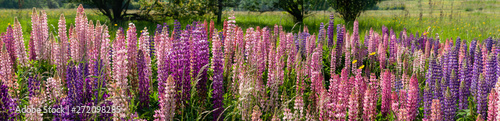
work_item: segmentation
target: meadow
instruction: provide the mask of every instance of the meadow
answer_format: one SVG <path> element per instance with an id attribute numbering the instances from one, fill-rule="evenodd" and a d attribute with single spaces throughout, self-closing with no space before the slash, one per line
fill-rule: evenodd
<path id="1" fill-rule="evenodd" d="M 350 120 L 404 120 L 445 121 L 461 120 L 500 120 L 500 39 L 500 21 L 496 12 L 500 3 L 484 1 L 464 4 L 456 1 L 441 0 L 415 7 L 417 1 L 385 1 L 378 4 L 379 8 L 405 4 L 406 10 L 368 10 L 352 23 L 345 23 L 335 12 L 315 11 L 301 23 L 296 23 L 284 12 L 269 12 L 263 13 L 234 11 L 226 11 L 223 17 L 228 21 L 220 25 L 214 24 L 213 18 L 182 19 L 174 20 L 169 18 L 157 23 L 142 21 L 128 21 L 121 23 L 110 23 L 93 9 L 84 9 L 81 5 L 78 9 L 34 10 L 0 10 L 0 28 L 7 28 L 2 31 L 0 46 L 0 120 L 134 120 L 153 120 L 157 121 L 174 120 L 188 121 L 199 120 L 245 120 L 260 121 L 335 120 L 339 121 Z M 49 112 L 50 109 L 64 109 L 65 113 Z M 24 111 L 19 107 L 37 110 Z"/>

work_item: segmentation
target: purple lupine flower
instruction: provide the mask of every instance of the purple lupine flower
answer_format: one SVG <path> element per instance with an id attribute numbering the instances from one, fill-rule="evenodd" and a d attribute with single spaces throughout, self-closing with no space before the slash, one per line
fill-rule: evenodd
<path id="1" fill-rule="evenodd" d="M 492 50 L 493 43 L 493 39 L 491 37 L 487 38 L 485 41 L 484 39 L 485 42 L 484 43 L 488 52 L 491 52 Z"/>
<path id="2" fill-rule="evenodd" d="M 475 40 L 472 40 L 469 47 L 470 47 L 469 50 L 469 59 L 471 62 L 470 64 L 476 63 L 474 62 L 475 58 L 475 53 L 477 44 L 477 40 L 473 39 Z"/>
<path id="3" fill-rule="evenodd" d="M 190 55 L 189 48 L 190 44 L 189 42 L 189 38 L 190 36 L 187 30 L 183 30 L 181 34 L 180 33 L 181 37 L 176 44 L 177 46 L 174 45 L 174 48 L 176 51 L 177 60 L 173 60 L 177 62 L 176 66 L 177 67 L 173 68 L 174 72 L 174 79 L 178 81 L 176 83 L 178 90 L 182 90 L 181 96 L 180 94 L 181 100 L 188 100 L 190 99 L 191 81 L 189 74 L 189 53 Z"/>
<path id="4" fill-rule="evenodd" d="M 343 51 L 343 47 L 342 44 L 343 46 L 344 32 L 344 28 L 340 26 L 342 25 L 338 24 L 337 27 L 337 42 L 336 47 L 337 57 L 341 57 L 341 55 Z"/>
<path id="5" fill-rule="evenodd" d="M 199 25 L 198 25 L 193 32 L 193 33 L 192 37 L 194 42 L 192 46 L 194 48 L 192 49 L 197 48 L 193 51 L 193 55 L 195 58 L 195 60 L 190 60 L 196 62 L 195 65 L 190 65 L 194 67 L 194 69 L 192 73 L 196 74 L 195 76 L 199 76 L 197 74 L 202 74 L 198 77 L 202 78 L 197 82 L 197 89 L 200 95 L 200 96 L 204 97 L 204 96 L 206 92 L 206 84 L 208 79 L 206 76 L 207 72 L 206 69 L 201 70 L 202 68 L 203 67 L 209 63 L 209 43 L 206 38 L 207 38 L 206 30 L 203 26 Z"/>
<path id="6" fill-rule="evenodd" d="M 441 94 L 440 90 L 436 89 L 436 88 L 438 84 L 439 83 L 436 83 L 432 84 L 433 82 L 437 82 L 441 80 L 442 76 L 441 78 L 442 70 L 441 72 L 441 67 L 436 58 L 432 57 L 431 58 L 430 62 L 431 60 L 430 66 L 432 67 L 431 72 L 432 70 L 431 84 L 431 90 L 435 90 L 433 91 L 434 93 L 434 99 L 438 99 L 437 98 L 442 96 L 440 96 Z"/>
<path id="7" fill-rule="evenodd" d="M 324 32 L 325 30 L 323 22 L 321 22 L 319 27 L 318 38 L 317 39 L 318 43 L 323 42 L 325 40 L 325 36 L 326 36 Z"/>
<path id="8" fill-rule="evenodd" d="M 39 76 L 36 75 L 34 76 L 30 76 L 28 79 L 28 85 L 29 97 L 33 97 L 41 95 L 40 94 L 40 82 L 37 77 Z"/>
<path id="9" fill-rule="evenodd" d="M 456 106 L 455 108 L 455 103 L 453 103 L 453 99 L 454 100 L 452 95 L 450 91 L 450 88 L 447 88 L 445 92 L 444 105 L 443 103 L 444 108 L 443 106 L 444 117 L 446 121 L 453 121 L 455 116 Z"/>
<path id="10" fill-rule="evenodd" d="M 332 48 L 334 40 L 333 41 L 334 33 L 334 26 L 335 28 L 334 21 L 334 15 L 332 14 L 330 15 L 330 19 L 329 21 L 327 30 L 328 42 L 328 48 Z"/>
<path id="11" fill-rule="evenodd" d="M 465 62 L 463 62 L 462 67 L 460 73 L 460 80 L 459 99 L 459 109 L 464 109 L 468 108 L 468 103 L 467 99 L 470 94 L 470 90 L 469 92 L 470 86 L 470 77 L 467 75 L 470 75 L 468 70 L 469 70 L 468 66 L 467 65 L 467 61 Z"/>
<path id="12" fill-rule="evenodd" d="M 474 62 L 473 66 L 471 84 L 470 92 L 474 93 L 472 94 L 474 95 L 478 95 L 476 94 L 477 92 L 479 75 L 482 73 L 483 73 L 483 58 L 481 52 L 481 46 L 477 46 L 476 50 L 474 55 L 475 55 L 474 59 L 473 63 Z"/>
<path id="13" fill-rule="evenodd" d="M 492 53 L 488 55 L 490 56 L 485 58 L 489 58 L 487 60 L 486 65 L 484 65 L 485 69 L 485 72 L 483 72 L 485 77 L 485 81 L 488 83 L 488 87 L 487 89 L 488 93 L 495 85 L 498 79 L 497 77 L 496 79 L 496 67 L 495 62 L 496 64 L 496 58 L 494 54 Z"/>
<path id="14" fill-rule="evenodd" d="M 137 68 L 139 84 L 138 92 L 139 100 L 140 101 L 139 104 L 141 107 L 147 107 L 149 103 L 149 82 L 149 77 L 145 74 L 147 67 L 146 68 L 145 58 L 142 50 L 140 50 L 138 51 L 137 60 Z"/>
<path id="15" fill-rule="evenodd" d="M 451 94 L 451 95 L 453 99 L 451 103 L 456 104 L 459 97 L 459 90 L 460 82 L 457 78 L 457 77 L 456 73 L 457 74 L 455 70 L 451 70 L 450 80 L 448 81 Z"/>
<path id="16" fill-rule="evenodd" d="M 12 95 L 9 95 L 8 86 L 4 85 L 3 82 L 0 82 L 0 111 L 1 109 L 2 113 L 0 113 L 0 120 L 6 120 L 4 121 L 11 120 L 20 120 L 18 116 L 17 118 L 18 112 L 15 112 L 16 109 L 18 104 L 16 102 L 18 101 L 10 96 Z"/>
<path id="17" fill-rule="evenodd" d="M 218 117 L 222 115 L 223 107 L 223 96 L 224 92 L 223 85 L 223 66 L 222 66 L 224 61 L 222 49 L 222 40 L 220 39 L 218 34 L 214 34 L 212 40 L 213 41 L 212 50 L 213 55 L 212 60 L 212 69 L 214 70 L 213 75 L 213 87 L 214 91 L 213 92 L 213 96 L 212 96 L 214 100 L 213 102 L 215 110 L 213 114 L 214 117 Z M 217 118 L 222 120 L 224 118 Z M 216 28 L 215 31 L 217 31 Z"/>
<path id="18" fill-rule="evenodd" d="M 180 22 L 179 22 L 176 20 L 174 20 L 174 29 L 172 35 L 173 33 L 174 40 L 179 40 L 181 36 L 181 26 Z"/>
<path id="19" fill-rule="evenodd" d="M 479 82 L 477 84 L 476 101 L 477 113 L 482 115 L 483 120 L 487 115 L 486 116 L 487 106 L 487 95 L 488 95 L 487 91 L 488 85 L 488 81 L 487 83 L 483 75 L 483 74 L 480 74 L 479 78 Z"/>

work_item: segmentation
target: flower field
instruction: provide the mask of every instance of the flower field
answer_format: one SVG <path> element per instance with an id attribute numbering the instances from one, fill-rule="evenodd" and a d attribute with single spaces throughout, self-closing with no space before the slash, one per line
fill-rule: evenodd
<path id="1" fill-rule="evenodd" d="M 360 120 L 368 121 L 381 120 L 392 120 L 403 121 L 422 120 L 426 121 L 481 120 L 495 121 L 500 120 L 500 71 L 500 41 L 490 37 L 484 40 L 462 40 L 458 38 L 440 38 L 438 34 L 426 32 L 393 31 L 390 27 L 374 28 L 367 32 L 361 41 L 358 24 L 355 20 L 351 32 L 343 24 L 335 24 L 333 15 L 326 24 L 321 23 L 318 32 L 310 32 L 307 26 L 301 27 L 299 33 L 288 33 L 279 24 L 272 27 L 249 27 L 245 30 L 238 26 L 234 15 L 224 22 L 222 30 L 217 30 L 213 21 L 194 22 L 184 27 L 176 20 L 172 26 L 158 24 L 153 32 L 146 28 L 137 28 L 134 23 L 129 23 L 127 28 L 118 28 L 113 40 L 107 25 L 87 18 L 84 8 L 79 5 L 73 24 L 67 24 L 65 16 L 61 13 L 56 31 L 50 31 L 46 12 L 33 9 L 31 16 L 31 25 L 21 25 L 17 19 L 1 34 L 0 65 L 0 120 L 28 120 L 32 121 L 52 120 L 56 121 L 69 120 L 180 120 L 184 121 L 203 120 L 250 120 L 255 121 L 270 120 L 274 121 L 319 120 L 331 121 Z M 25 40 L 22 26 L 31 26 L 29 40 Z M 373 29 L 382 29 L 380 34 Z"/>

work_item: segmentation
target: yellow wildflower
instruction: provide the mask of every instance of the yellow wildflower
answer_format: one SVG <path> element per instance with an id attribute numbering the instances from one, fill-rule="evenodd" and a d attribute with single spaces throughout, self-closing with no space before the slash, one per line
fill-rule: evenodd
<path id="1" fill-rule="evenodd" d="M 114 26 L 117 26 L 117 24 L 114 24 Z"/>
<path id="2" fill-rule="evenodd" d="M 370 55 L 375 55 L 376 53 L 377 52 L 374 52 L 370 53 Z"/>
<path id="3" fill-rule="evenodd" d="M 362 65 L 358 68 L 361 69 L 362 69 L 366 66 L 364 65 Z"/>
<path id="4" fill-rule="evenodd" d="M 353 62 L 352 60 L 352 64 L 356 63 L 357 61 L 358 60 L 354 60 Z"/>

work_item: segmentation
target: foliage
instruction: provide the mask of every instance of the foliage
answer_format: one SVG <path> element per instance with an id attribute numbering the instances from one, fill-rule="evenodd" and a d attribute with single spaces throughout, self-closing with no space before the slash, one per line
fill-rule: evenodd
<path id="1" fill-rule="evenodd" d="M 329 2 L 332 7 L 341 15 L 344 20 L 352 23 L 362 12 L 371 8 L 375 6 L 378 2 L 383 1 L 381 0 L 332 0 Z"/>

